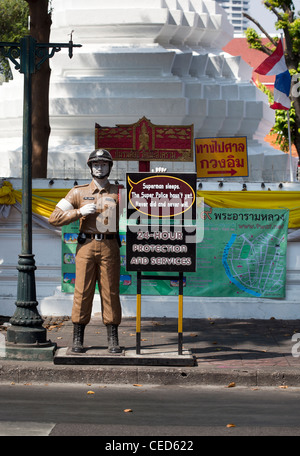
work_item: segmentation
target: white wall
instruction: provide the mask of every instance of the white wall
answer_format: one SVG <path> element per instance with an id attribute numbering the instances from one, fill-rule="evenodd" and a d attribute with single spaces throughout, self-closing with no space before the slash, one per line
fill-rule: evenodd
<path id="1" fill-rule="evenodd" d="M 287 282 L 285 299 L 233 298 L 184 297 L 184 318 L 190 318 L 270 318 L 295 319 L 299 318 L 300 274 L 300 242 L 288 242 L 287 257 Z M 33 251 L 37 268 L 35 276 L 36 280 L 37 300 L 39 304 L 39 312 L 44 316 L 54 315 L 58 316 L 71 314 L 72 304 L 72 294 L 61 293 L 61 236 L 34 223 L 33 228 Z M 17 294 L 17 270 L 18 256 L 21 251 L 21 222 L 20 213 L 12 206 L 9 218 L 0 218 L 0 314 L 10 316 L 14 313 Z M 142 316 L 147 317 L 177 317 L 178 298 L 163 296 L 155 300 L 150 296 L 142 296 Z M 121 296 L 123 316 L 135 316 L 136 308 L 136 296 Z M 57 180 L 54 184 L 54 188 L 72 188 L 73 180 L 65 181 Z M 238 190 L 243 186 L 239 183 L 224 182 L 223 190 Z M 48 180 L 39 180 L 33 182 L 33 188 L 49 188 Z M 203 190 L 219 190 L 218 183 L 203 183 Z M 100 310 L 99 294 L 95 296 L 93 314 L 99 314 Z M 299 190 L 299 183 L 284 185 L 284 191 Z M 248 190 L 260 190 L 260 184 L 253 184 L 249 183 Z M 278 184 L 266 183 L 266 187 L 278 191 Z M 20 180 L 12 180 L 13 188 L 18 189 L 21 185 Z"/>

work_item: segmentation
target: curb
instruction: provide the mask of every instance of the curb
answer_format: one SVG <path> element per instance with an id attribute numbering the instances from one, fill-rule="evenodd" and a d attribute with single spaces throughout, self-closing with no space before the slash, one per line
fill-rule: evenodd
<path id="1" fill-rule="evenodd" d="M 22 384 L 30 383 L 39 384 L 43 383 L 60 384 L 64 383 L 83 384 L 123 384 L 162 385 L 195 386 L 221 386 L 225 387 L 234 382 L 235 386 L 260 387 L 289 386 L 300 387 L 300 373 L 298 369 L 291 368 L 279 369 L 273 368 L 255 369 L 220 369 L 216 368 L 204 369 L 197 367 L 163 367 L 125 366 L 68 366 L 54 365 L 49 362 L 38 363 L 33 361 L 15 362 L 5 361 L 0 364 L 0 383 L 9 383 Z"/>

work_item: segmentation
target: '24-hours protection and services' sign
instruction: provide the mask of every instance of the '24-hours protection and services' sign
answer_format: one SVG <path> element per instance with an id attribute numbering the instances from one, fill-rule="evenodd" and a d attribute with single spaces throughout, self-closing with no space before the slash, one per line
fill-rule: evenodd
<path id="1" fill-rule="evenodd" d="M 187 271 L 195 271 L 196 265 L 196 228 L 195 224 L 196 214 L 196 174 L 165 174 L 143 173 L 127 173 L 127 218 L 126 241 L 126 271 L 170 271 L 174 272 Z"/>

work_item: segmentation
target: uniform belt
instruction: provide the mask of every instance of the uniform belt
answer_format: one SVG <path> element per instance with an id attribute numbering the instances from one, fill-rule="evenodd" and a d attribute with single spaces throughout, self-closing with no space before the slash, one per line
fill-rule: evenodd
<path id="1" fill-rule="evenodd" d="M 113 239 L 117 238 L 117 234 L 113 234 L 97 233 L 82 233 L 86 238 L 91 239 L 102 240 L 109 239 Z"/>

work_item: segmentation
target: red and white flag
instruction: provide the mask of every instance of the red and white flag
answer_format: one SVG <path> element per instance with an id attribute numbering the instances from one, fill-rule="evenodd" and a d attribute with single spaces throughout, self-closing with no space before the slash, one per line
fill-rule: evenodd
<path id="1" fill-rule="evenodd" d="M 280 109 L 289 110 L 291 106 L 291 102 L 289 96 L 291 84 L 291 77 L 286 64 L 284 55 L 282 39 L 281 39 L 278 44 L 274 52 L 268 57 L 255 69 L 255 72 L 262 75 L 276 75 L 275 83 L 274 88 L 274 103 L 270 107 L 273 109 Z"/>

